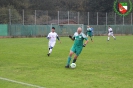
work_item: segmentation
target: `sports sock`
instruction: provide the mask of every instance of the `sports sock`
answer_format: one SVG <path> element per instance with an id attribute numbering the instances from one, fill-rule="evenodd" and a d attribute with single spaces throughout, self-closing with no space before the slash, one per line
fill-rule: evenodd
<path id="1" fill-rule="evenodd" d="M 52 49 L 50 49 L 49 52 L 50 54 L 52 51 Z"/>
<path id="2" fill-rule="evenodd" d="M 92 42 L 92 37 L 91 40 Z"/>
<path id="3" fill-rule="evenodd" d="M 115 39 L 115 36 L 112 37 Z"/>
<path id="4" fill-rule="evenodd" d="M 70 65 L 71 57 L 69 56 L 67 61 L 67 65 Z"/>
<path id="5" fill-rule="evenodd" d="M 110 38 L 111 37 L 108 37 L 108 41 Z"/>
<path id="6" fill-rule="evenodd" d="M 73 63 L 75 63 L 77 59 L 73 59 Z"/>

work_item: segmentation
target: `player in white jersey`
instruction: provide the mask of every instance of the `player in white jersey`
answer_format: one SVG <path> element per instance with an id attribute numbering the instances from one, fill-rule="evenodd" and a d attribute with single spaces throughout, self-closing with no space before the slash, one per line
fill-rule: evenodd
<path id="1" fill-rule="evenodd" d="M 61 42 L 58 35 L 55 31 L 55 28 L 53 26 L 52 29 L 50 33 L 48 34 L 47 38 L 49 41 L 48 45 L 49 49 L 49 53 L 46 55 L 50 56 L 51 53 L 53 48 L 54 47 L 56 42 L 56 37 L 60 42 L 61 44 Z"/>
<path id="2" fill-rule="evenodd" d="M 110 38 L 111 35 L 114 39 L 115 41 L 116 39 L 114 35 L 113 36 L 113 31 L 111 27 L 109 25 L 108 30 L 108 42 Z"/>

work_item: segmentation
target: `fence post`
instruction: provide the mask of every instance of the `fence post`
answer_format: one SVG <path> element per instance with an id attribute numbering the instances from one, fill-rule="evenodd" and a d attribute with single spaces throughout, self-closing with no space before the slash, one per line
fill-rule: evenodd
<path id="1" fill-rule="evenodd" d="M 47 24 L 49 24 L 49 15 L 47 10 L 47 16 L 48 16 L 47 20 Z"/>
<path id="2" fill-rule="evenodd" d="M 59 24 L 59 18 L 60 14 L 59 16 L 59 10 L 58 13 L 58 26 Z"/>
<path id="3" fill-rule="evenodd" d="M 36 24 L 36 9 L 35 11 L 35 26 Z"/>
<path id="4" fill-rule="evenodd" d="M 132 12 L 131 14 L 131 26 L 132 24 Z"/>
<path id="5" fill-rule="evenodd" d="M 79 23 L 79 11 L 78 13 L 78 25 Z"/>
<path id="6" fill-rule="evenodd" d="M 69 10 L 68 12 L 68 25 L 69 23 Z"/>
<path id="7" fill-rule="evenodd" d="M 24 8 L 22 12 L 23 12 L 23 26 L 24 24 Z"/>
<path id="8" fill-rule="evenodd" d="M 106 27 L 107 25 L 107 11 L 106 13 Z"/>
<path id="9" fill-rule="evenodd" d="M 9 23 L 11 26 L 11 9 L 9 9 Z"/>
<path id="10" fill-rule="evenodd" d="M 98 11 L 97 13 L 97 26 L 98 24 Z"/>
<path id="11" fill-rule="evenodd" d="M 123 26 L 124 24 L 124 14 L 123 16 Z"/>
<path id="12" fill-rule="evenodd" d="M 107 23 L 107 11 L 106 13 L 106 20 L 105 31 L 106 33 Z"/>
<path id="13" fill-rule="evenodd" d="M 89 11 L 88 13 L 88 26 L 89 24 Z"/>
<path id="14" fill-rule="evenodd" d="M 115 18 L 114 23 L 116 26 L 116 12 L 115 14 L 115 17 L 114 20 Z"/>

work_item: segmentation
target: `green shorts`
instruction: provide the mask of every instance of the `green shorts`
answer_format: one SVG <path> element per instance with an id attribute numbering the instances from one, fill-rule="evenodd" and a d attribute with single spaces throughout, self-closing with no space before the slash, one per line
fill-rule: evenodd
<path id="1" fill-rule="evenodd" d="M 87 32 L 88 36 L 92 37 L 92 32 L 88 32 L 88 34 Z"/>
<path id="2" fill-rule="evenodd" d="M 73 51 L 78 57 L 81 52 L 83 47 L 81 46 L 77 46 L 73 45 L 71 49 L 72 53 Z"/>

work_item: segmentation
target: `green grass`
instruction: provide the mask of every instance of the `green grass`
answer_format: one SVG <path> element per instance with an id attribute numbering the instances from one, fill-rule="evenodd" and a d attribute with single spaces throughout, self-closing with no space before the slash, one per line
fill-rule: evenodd
<path id="1" fill-rule="evenodd" d="M 48 88 L 133 88 L 133 36 L 116 36 L 117 40 L 113 40 L 113 38 L 111 38 L 109 42 L 105 40 L 107 40 L 107 36 L 95 36 L 94 38 L 94 42 L 89 42 L 87 46 L 84 48 L 82 52 L 78 58 L 77 63 L 76 61 L 77 67 L 74 69 L 67 69 L 63 67 L 66 65 L 67 58 L 71 47 L 73 43 L 69 38 L 63 37 L 61 38 L 62 44 L 60 44 L 57 40 L 57 42 L 50 57 L 47 57 L 48 49 L 48 40 L 45 38 L 14 38 L 0 39 L 0 77 L 7 78 L 9 79 L 27 83 L 36 85 Z M 14 83 L 3 80 L 0 80 L 0 88 L 36 88 L 24 85 Z"/>

